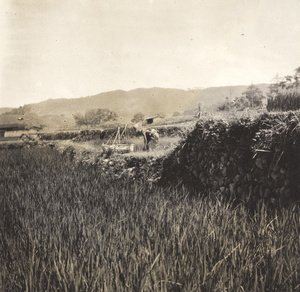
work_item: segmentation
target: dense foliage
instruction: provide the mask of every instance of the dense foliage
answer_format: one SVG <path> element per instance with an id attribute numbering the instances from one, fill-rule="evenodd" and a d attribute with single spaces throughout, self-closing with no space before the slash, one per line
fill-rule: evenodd
<path id="1" fill-rule="evenodd" d="M 300 108 L 300 92 L 288 92 L 284 93 L 278 93 L 274 98 L 273 96 L 268 98 L 267 106 L 267 110 L 270 111 L 284 111 L 299 110 Z"/>
<path id="2" fill-rule="evenodd" d="M 117 119 L 117 114 L 109 109 L 104 109 L 100 108 L 98 109 L 88 110 L 83 117 L 80 113 L 75 115 L 74 116 L 75 121 L 78 126 L 95 126 L 100 125 L 103 123 L 111 121 L 116 121 Z"/>
<path id="3" fill-rule="evenodd" d="M 238 109 L 250 108 L 257 107 L 261 107 L 263 103 L 263 99 L 265 98 L 262 92 L 259 88 L 252 84 L 247 88 L 247 90 L 241 94 L 243 95 L 234 101 L 235 105 Z"/>
<path id="4" fill-rule="evenodd" d="M 299 278 L 300 248 L 299 234 L 300 216 L 296 207 L 269 212 L 263 204 L 258 205 L 255 214 L 250 214 L 242 204 L 233 208 L 231 204 L 213 196 L 204 198 L 196 197 L 191 198 L 185 189 L 161 189 L 145 181 L 116 180 L 102 176 L 99 168 L 76 164 L 49 147 L 17 150 L 1 150 L 0 161 L 0 179 L 1 183 L 0 210 L 1 217 L 0 226 L 0 274 L 0 290 L 5 291 L 273 291 L 295 291 L 300 288 Z"/>
<path id="5" fill-rule="evenodd" d="M 131 121 L 134 123 L 142 122 L 144 119 L 145 115 L 143 113 L 139 112 L 140 113 L 136 113 L 133 117 Z"/>
<path id="6" fill-rule="evenodd" d="M 225 197 L 233 196 L 243 201 L 249 208 L 262 198 L 271 205 L 287 205 L 300 199 L 300 125 L 300 112 L 290 112 L 288 113 L 267 113 L 251 117 L 228 120 L 200 119 L 193 131 L 188 134 L 186 139 L 182 140 L 176 147 L 172 153 L 164 159 L 161 177 L 162 183 L 177 185 L 183 184 L 192 191 L 211 193 L 220 193 Z"/>
<path id="7" fill-rule="evenodd" d="M 294 75 L 289 75 L 282 78 L 276 76 L 273 81 L 270 85 L 268 94 L 267 109 L 269 111 L 281 111 L 300 110 L 300 66 L 294 70 L 295 71 Z"/>
<path id="8" fill-rule="evenodd" d="M 221 111 L 228 111 L 234 109 L 241 111 L 250 108 L 261 108 L 263 104 L 263 101 L 265 98 L 261 89 L 256 86 L 252 84 L 251 85 L 247 87 L 246 91 L 243 92 L 241 96 L 236 97 L 233 101 L 230 101 L 228 96 L 224 102 L 218 105 L 218 110 Z"/>

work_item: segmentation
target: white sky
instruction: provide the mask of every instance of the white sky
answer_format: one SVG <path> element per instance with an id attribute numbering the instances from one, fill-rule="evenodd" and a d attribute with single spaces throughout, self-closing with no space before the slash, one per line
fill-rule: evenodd
<path id="1" fill-rule="evenodd" d="M 52 98 L 68 98 L 81 97 L 118 89 L 128 90 L 143 87 L 155 87 L 182 88 L 248 84 L 252 83 L 268 83 L 277 74 L 283 76 L 294 73 L 294 69 L 300 66 L 300 0 L 134 0 L 4 0 L 0 5 L 0 107 L 15 107 Z"/>

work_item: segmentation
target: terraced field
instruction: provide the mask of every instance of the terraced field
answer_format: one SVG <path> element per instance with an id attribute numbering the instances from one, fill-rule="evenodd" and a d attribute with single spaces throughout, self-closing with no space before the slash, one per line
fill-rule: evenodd
<path id="1" fill-rule="evenodd" d="M 167 139 L 164 144 L 168 147 L 148 152 L 137 151 L 132 154 L 118 155 L 99 153 L 99 142 L 58 142 L 53 145 L 51 141 L 35 145 L 25 144 L 23 148 L 14 147 L 10 149 L 3 147 L 0 151 L 0 218 L 0 291 L 238 291 L 296 291 L 300 289 L 300 215 L 298 202 L 282 208 L 270 208 L 262 201 L 258 201 L 254 209 L 248 209 L 247 205 L 216 193 L 191 192 L 183 185 L 160 185 L 157 169 L 163 167 L 164 157 L 176 146 L 177 140 Z"/>

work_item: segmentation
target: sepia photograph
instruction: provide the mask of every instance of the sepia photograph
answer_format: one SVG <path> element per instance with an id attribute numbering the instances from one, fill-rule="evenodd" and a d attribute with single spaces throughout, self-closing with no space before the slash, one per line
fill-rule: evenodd
<path id="1" fill-rule="evenodd" d="M 300 0 L 82 0 L 2 0 L 0 7 L 0 291 L 7 292 L 193 292 L 300 292 Z"/>

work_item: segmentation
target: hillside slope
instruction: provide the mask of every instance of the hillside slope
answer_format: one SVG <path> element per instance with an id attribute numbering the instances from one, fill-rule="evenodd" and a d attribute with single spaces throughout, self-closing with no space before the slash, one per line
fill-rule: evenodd
<path id="1" fill-rule="evenodd" d="M 134 114 L 140 112 L 147 116 L 154 115 L 158 113 L 163 113 L 167 115 L 171 115 L 175 112 L 182 112 L 197 108 L 199 103 L 208 107 L 224 101 L 226 97 L 233 99 L 238 96 L 241 96 L 248 86 L 231 86 L 190 89 L 189 90 L 162 88 L 141 88 L 128 91 L 119 90 L 115 91 L 101 93 L 93 96 L 79 98 L 63 99 L 51 99 L 38 103 L 24 106 L 28 114 L 40 117 L 42 121 L 35 121 L 44 124 L 58 126 L 65 126 L 74 124 L 73 115 L 79 113 L 84 114 L 87 110 L 101 108 L 107 108 L 116 112 L 121 121 L 126 123 L 130 121 Z M 268 84 L 259 84 L 258 86 L 265 94 L 268 89 Z M 0 109 L 0 113 L 7 109 Z"/>
<path id="2" fill-rule="evenodd" d="M 242 95 L 242 93 L 246 91 L 249 85 L 239 85 L 237 86 L 231 86 L 213 87 L 205 88 L 201 90 L 197 90 L 193 91 L 195 92 L 196 99 L 194 100 L 193 107 L 197 106 L 197 103 L 201 102 L 204 106 L 210 106 L 215 105 L 221 102 L 225 101 L 226 97 L 227 97 L 231 100 L 232 100 Z M 258 84 L 254 85 L 261 89 L 265 96 L 268 91 L 269 84 Z"/>
<path id="3" fill-rule="evenodd" d="M 30 104 L 31 112 L 40 115 L 62 115 L 70 116 L 77 113 L 84 114 L 86 110 L 98 108 L 107 108 L 115 112 L 121 117 L 126 119 L 131 118 L 136 112 L 141 112 L 147 115 L 152 115 L 161 112 L 167 114 L 171 114 L 177 111 L 181 112 L 196 107 L 199 102 L 206 106 L 210 106 L 224 101 L 226 97 L 233 99 L 238 96 L 241 96 L 243 92 L 247 89 L 247 85 L 235 86 L 213 87 L 208 88 L 187 90 L 163 88 L 141 88 L 128 91 L 119 90 L 115 91 L 101 93 L 93 96 L 79 98 L 65 99 L 52 99 L 35 104 Z M 259 84 L 258 86 L 265 94 L 268 89 L 268 84 Z"/>
<path id="4" fill-rule="evenodd" d="M 98 108 L 107 108 L 116 112 L 118 116 L 126 119 L 131 118 L 135 113 L 140 112 L 144 113 L 146 115 L 152 115 L 160 112 L 167 113 L 172 113 L 175 111 L 183 111 L 191 106 L 191 105 L 195 99 L 195 93 L 191 91 L 180 90 L 178 89 L 153 88 L 149 89 L 137 89 L 129 91 L 124 91 L 120 90 L 116 91 L 101 93 L 97 95 L 82 98 L 62 99 L 53 99 L 30 105 L 32 112 L 42 116 L 50 113 L 54 115 L 59 115 L 63 114 L 67 116 L 79 113 L 84 114 L 86 110 Z"/>

